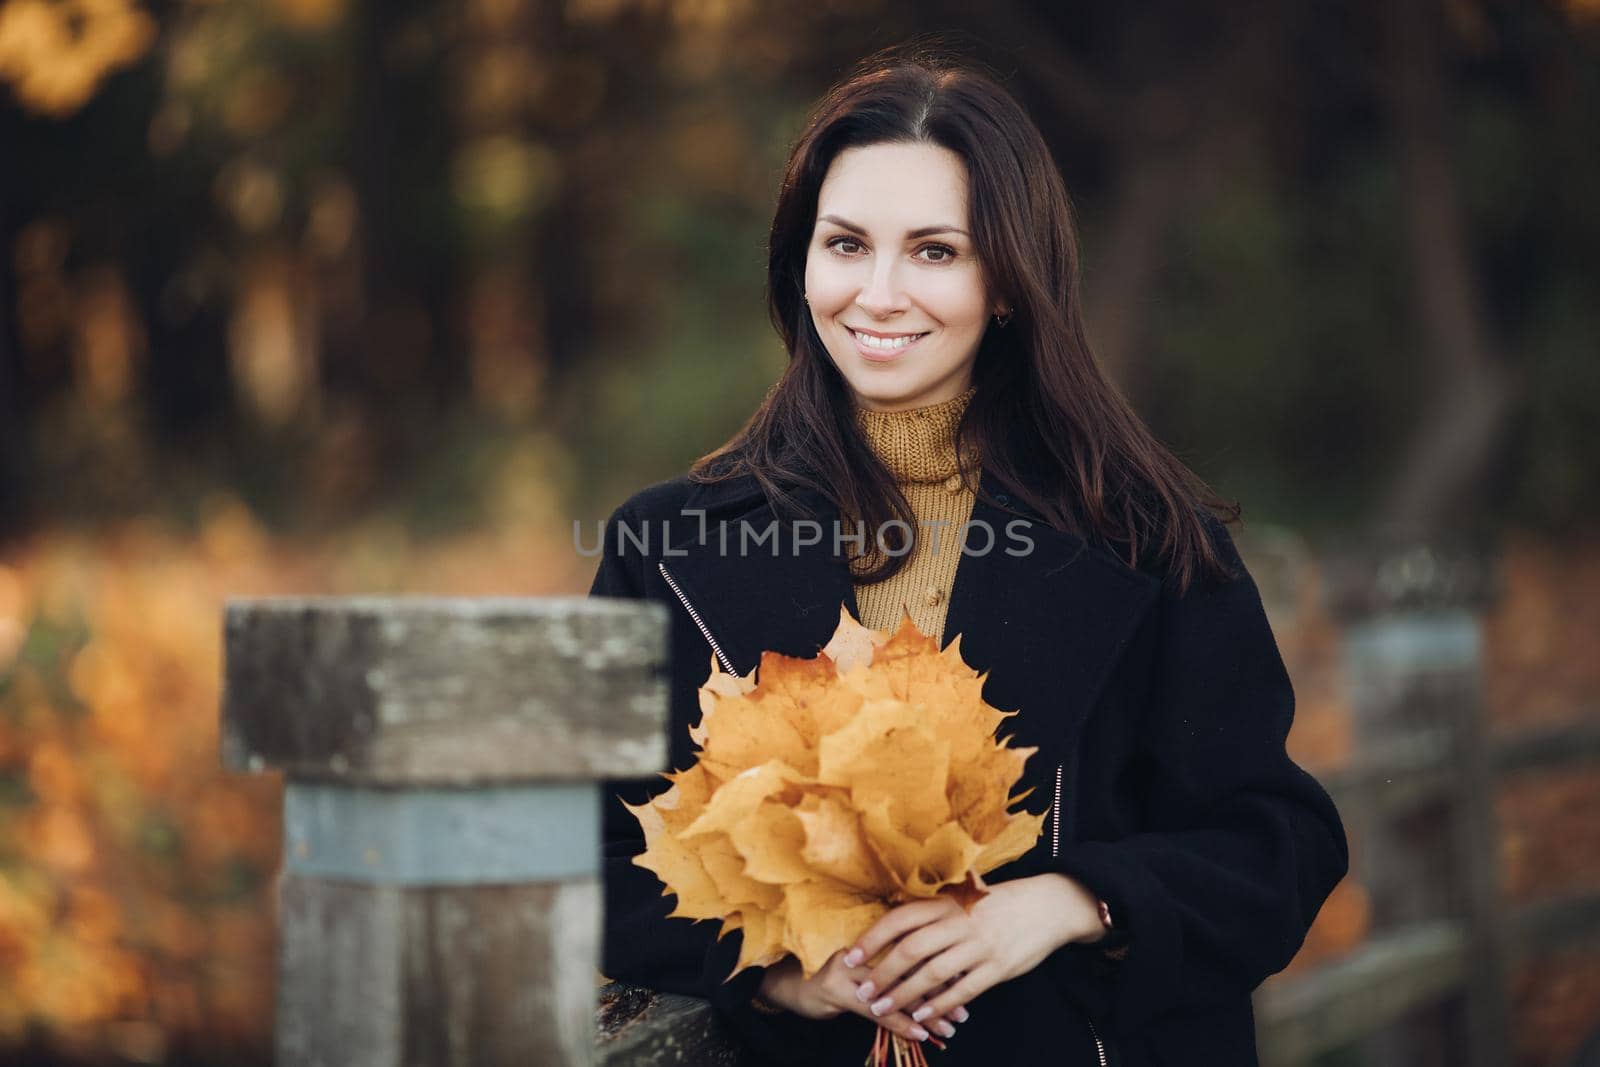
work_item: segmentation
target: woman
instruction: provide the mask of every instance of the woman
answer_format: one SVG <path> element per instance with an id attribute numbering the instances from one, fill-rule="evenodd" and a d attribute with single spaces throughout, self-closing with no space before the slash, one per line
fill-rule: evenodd
<path id="1" fill-rule="evenodd" d="M 1012 98 L 986 75 L 952 62 L 891 54 L 870 60 L 822 101 L 791 153 L 770 234 L 768 308 L 791 356 L 786 372 L 738 435 L 683 476 L 639 491 L 612 514 L 591 595 L 655 598 L 670 607 L 671 767 L 693 762 L 688 733 L 711 656 L 730 673 L 749 673 L 764 649 L 813 657 L 835 629 L 841 604 L 870 627 L 892 630 L 904 613 L 943 646 L 958 633 L 967 664 L 986 673 L 985 700 L 1008 711 L 1012 745 L 1037 747 L 1017 788 L 1051 804 L 1044 834 L 1031 852 L 985 876 L 994 890 L 968 913 L 943 898 L 896 907 L 807 981 L 793 957 L 727 979 L 739 954 L 739 931 L 717 941 L 718 924 L 678 919 L 655 874 L 630 862 L 644 848 L 637 821 L 624 809 L 666 788 L 664 780 L 607 782 L 605 974 L 617 980 L 710 998 L 754 1063 L 860 1064 L 879 1025 L 918 1041 L 943 1034 L 944 1051 L 923 1045 L 930 1064 L 1255 1064 L 1251 990 L 1292 960 L 1321 904 L 1348 869 L 1344 827 L 1326 792 L 1285 754 L 1294 697 L 1258 597 L 1204 486 L 1151 436 L 1098 367 L 1083 335 L 1077 245 L 1068 197 L 1041 135 Z"/>

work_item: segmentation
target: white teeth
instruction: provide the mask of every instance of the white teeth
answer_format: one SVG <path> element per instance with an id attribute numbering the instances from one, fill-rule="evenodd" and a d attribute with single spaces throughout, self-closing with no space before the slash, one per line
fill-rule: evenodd
<path id="1" fill-rule="evenodd" d="M 851 330 L 852 335 L 861 342 L 869 347 L 877 349 L 890 350 L 902 348 L 915 341 L 926 334 L 917 334 L 894 338 L 881 338 L 864 334 Z"/>

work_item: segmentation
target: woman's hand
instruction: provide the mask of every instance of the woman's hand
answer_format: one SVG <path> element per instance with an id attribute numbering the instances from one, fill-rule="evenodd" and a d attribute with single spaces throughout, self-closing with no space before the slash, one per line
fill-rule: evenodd
<path id="1" fill-rule="evenodd" d="M 940 896 L 899 906 L 882 916 L 843 958 L 871 963 L 861 994 L 880 1018 L 908 1013 L 913 1020 L 942 1018 L 950 1014 L 963 1019 L 962 1007 L 988 988 L 1030 971 L 1054 951 L 1071 941 L 1092 940 L 1101 933 L 1097 898 L 1076 880 L 1054 872 L 995 884 L 967 913 L 952 897 Z M 865 968 L 844 968 L 851 975 Z"/>
<path id="2" fill-rule="evenodd" d="M 874 1016 L 868 1004 L 857 998 L 856 989 L 869 973 L 869 967 L 844 965 L 842 950 L 830 957 L 826 964 L 808 979 L 804 978 L 800 961 L 792 954 L 767 969 L 758 990 L 763 999 L 807 1018 L 818 1019 L 834 1018 L 847 1010 L 870 1019 L 893 1033 L 918 1041 L 926 1039 L 932 1031 L 948 1038 L 954 1034 L 954 1022 L 941 1016 L 927 1016 L 915 1022 L 902 1010 Z M 959 1020 L 966 1020 L 965 1008 L 956 1013 Z"/>

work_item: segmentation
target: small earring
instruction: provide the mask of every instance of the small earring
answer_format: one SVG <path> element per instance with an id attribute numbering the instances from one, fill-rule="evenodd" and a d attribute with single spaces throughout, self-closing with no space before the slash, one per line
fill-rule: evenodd
<path id="1" fill-rule="evenodd" d="M 999 327 L 1004 328 L 1008 323 L 1012 316 L 1012 311 L 1008 310 L 1004 315 L 996 314 L 994 317 L 996 322 Z"/>

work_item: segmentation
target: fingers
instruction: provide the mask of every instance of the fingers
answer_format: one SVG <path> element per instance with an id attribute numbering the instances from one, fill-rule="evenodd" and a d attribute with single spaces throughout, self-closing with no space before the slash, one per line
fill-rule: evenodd
<path id="1" fill-rule="evenodd" d="M 954 1023 L 966 1020 L 964 1005 L 990 984 L 989 971 L 982 966 L 981 950 L 969 944 L 960 944 L 928 961 L 889 992 L 868 1006 L 884 1015 L 897 1010 L 909 1014 L 913 1022 L 922 1022 L 938 1033 L 944 1032 L 936 1023 L 942 1019 Z"/>
<path id="2" fill-rule="evenodd" d="M 910 1000 L 901 1006 L 901 1010 L 911 1016 L 914 1022 L 920 1022 L 925 1026 L 937 1029 L 932 1025 L 943 1017 L 947 1017 L 952 1023 L 965 1022 L 965 1008 L 959 1008 L 942 1017 L 934 1012 L 930 1006 L 926 1013 L 922 1009 L 935 997 L 953 987 L 964 975 L 959 975 L 930 990 L 925 994 Z"/>
<path id="3" fill-rule="evenodd" d="M 936 1019 L 949 1016 L 963 1022 L 968 1017 L 964 1005 L 972 1000 L 991 984 L 983 968 L 979 967 L 964 975 L 941 991 L 928 998 L 919 1008 L 911 1009 L 913 1016 L 924 1008 L 929 1009 L 928 1019 Z"/>
<path id="4" fill-rule="evenodd" d="M 903 1010 L 889 1010 L 880 1015 L 872 1012 L 870 996 L 865 1002 L 857 996 L 858 987 L 869 971 L 865 966 L 852 968 L 840 966 L 839 974 L 843 976 L 843 982 L 830 986 L 831 998 L 839 1008 L 853 1012 L 878 1023 L 890 1032 L 914 1041 L 925 1041 L 932 1035 L 936 1037 L 951 1037 L 955 1031 L 955 1020 L 935 1015 L 925 1015 L 921 1020 L 911 1018 L 909 1013 L 915 1010 L 915 1005 L 906 1005 Z"/>
<path id="5" fill-rule="evenodd" d="M 977 965 L 982 955 L 981 946 L 957 938 L 952 932 L 929 928 L 914 935 L 894 948 L 886 959 L 874 968 L 860 990 L 881 1013 L 907 1007 Z"/>
<path id="6" fill-rule="evenodd" d="M 898 906 L 887 912 L 859 938 L 846 957 L 846 962 L 853 966 L 865 961 L 873 961 L 884 948 L 914 930 L 951 913 L 952 908 L 957 910 L 961 907 L 952 898 L 940 896 Z"/>
<path id="7" fill-rule="evenodd" d="M 912 1041 L 923 1041 L 929 1039 L 932 1020 L 922 1023 L 912 1020 L 905 1012 L 895 1011 L 883 1016 L 872 1015 L 864 1006 L 856 1005 L 859 1013 L 893 1033 Z M 951 1026 L 952 1035 L 955 1029 Z M 940 1036 L 951 1036 L 940 1033 Z"/>
<path id="8" fill-rule="evenodd" d="M 913 1023 L 918 1023 L 933 1033 L 947 1038 L 953 1036 L 957 1025 L 966 1021 L 970 1017 L 965 1007 L 957 1007 L 946 1015 L 937 1014 L 928 1002 L 928 998 L 920 998 L 915 1001 L 904 1005 L 900 1010 L 902 1014 L 908 1015 Z M 944 992 L 953 982 L 933 992 Z"/>
<path id="9" fill-rule="evenodd" d="M 956 1023 L 965 1021 L 967 1014 L 964 1008 L 960 1008 L 960 1017 L 953 1012 L 937 1013 L 927 1002 L 934 995 L 945 991 L 963 976 L 957 976 L 929 990 L 928 996 L 908 996 L 904 991 L 905 983 L 895 991 L 880 1000 L 867 1005 L 867 1016 L 880 1019 L 896 1015 L 908 1016 L 912 1024 L 919 1024 L 928 1031 L 947 1038 L 954 1035 Z M 873 1010 L 881 1006 L 883 1000 L 889 1000 L 891 1006 L 880 1015 Z"/>

